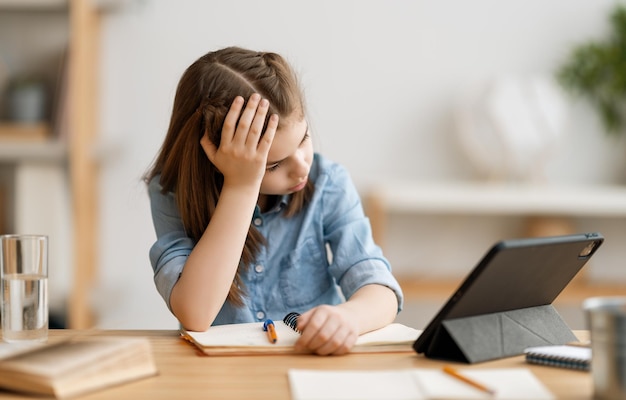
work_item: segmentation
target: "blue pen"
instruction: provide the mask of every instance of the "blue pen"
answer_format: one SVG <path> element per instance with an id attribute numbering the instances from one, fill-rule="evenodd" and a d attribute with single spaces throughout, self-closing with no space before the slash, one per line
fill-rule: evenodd
<path id="1" fill-rule="evenodd" d="M 276 331 L 274 323 L 271 319 L 267 319 L 264 323 L 263 326 L 263 330 L 267 332 L 268 339 L 272 344 L 276 343 L 278 338 L 277 337 Z"/>

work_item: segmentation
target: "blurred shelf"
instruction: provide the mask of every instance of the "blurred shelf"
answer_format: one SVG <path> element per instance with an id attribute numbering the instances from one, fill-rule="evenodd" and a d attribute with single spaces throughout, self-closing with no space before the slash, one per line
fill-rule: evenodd
<path id="1" fill-rule="evenodd" d="M 36 11 L 61 11 L 69 9 L 70 0 L 0 0 L 0 11 L 25 11 L 29 12 Z M 99 11 L 113 11 L 121 9 L 130 5 L 138 0 L 87 0 L 90 6 Z"/>
<path id="2" fill-rule="evenodd" d="M 65 160 L 67 156 L 67 145 L 62 141 L 51 138 L 50 129 L 48 125 L 44 123 L 32 124 L 0 123 L 0 162 L 7 163 L 17 163 L 27 161 L 47 161 L 60 162 Z"/>
<path id="3" fill-rule="evenodd" d="M 30 161 L 64 162 L 68 153 L 66 144 L 57 140 L 50 140 L 43 142 L 20 142 L 4 141 L 0 139 L 0 163 L 16 163 Z"/>
<path id="4" fill-rule="evenodd" d="M 21 60 L 17 67 L 40 72 L 52 81 L 63 76 L 63 88 L 67 88 L 67 93 L 53 93 L 55 115 L 66 118 L 64 132 L 68 132 L 67 136 L 46 135 L 37 139 L 26 139 L 30 135 L 37 137 L 36 131 L 28 131 L 17 140 L 10 133 L 15 126 L 3 125 L 0 129 L 5 135 L 4 139 L 0 136 L 0 159 L 1 167 L 9 166 L 4 172 L 10 184 L 17 166 L 24 163 L 49 163 L 40 169 L 63 167 L 68 185 L 63 184 L 61 189 L 67 191 L 71 208 L 68 216 L 70 267 L 72 272 L 70 292 L 67 302 L 68 328 L 85 329 L 93 326 L 93 313 L 89 301 L 97 274 L 97 244 L 98 220 L 97 187 L 98 178 L 97 167 L 91 148 L 97 133 L 98 61 L 101 21 L 106 12 L 140 0 L 0 0 L 0 47 L 10 49 L 9 59 Z M 61 49 L 71 55 L 59 67 L 53 59 L 49 65 L 31 61 L 48 55 Z M 20 213 L 27 214 L 30 203 L 17 202 L 8 207 L 21 208 Z M 16 212 L 6 212 L 5 216 L 13 218 Z M 9 187 L 7 196 L 12 196 L 13 188 Z M 61 67 L 68 72 L 61 76 Z M 46 197 L 37 200 L 45 203 Z"/>
<path id="5" fill-rule="evenodd" d="M 440 183 L 394 180 L 372 184 L 363 197 L 365 210 L 370 219 L 374 240 L 384 248 L 387 228 L 391 215 L 410 216 L 464 216 L 497 217 L 508 216 L 521 217 L 525 220 L 523 236 L 550 236 L 574 233 L 573 218 L 626 218 L 626 186 L 612 185 L 570 185 L 518 183 L 458 182 L 444 182 Z"/>
<path id="6" fill-rule="evenodd" d="M 410 301 L 421 300 L 435 300 L 440 301 L 442 305 L 458 288 L 462 284 L 463 278 L 454 279 L 399 276 L 398 280 L 403 290 L 406 299 Z M 618 283 L 596 282 L 581 280 L 576 277 L 559 295 L 555 300 L 555 303 L 578 303 L 587 298 L 597 296 L 626 296 L 626 287 L 622 284 Z"/>
<path id="7" fill-rule="evenodd" d="M 391 181 L 371 186 L 366 197 L 387 213 L 448 214 L 541 216 L 626 217 L 626 186 L 580 185 L 524 184 L 470 183 L 425 183 L 405 181 Z"/>
<path id="8" fill-rule="evenodd" d="M 59 10 L 66 9 L 68 6 L 68 0 L 0 0 L 0 10 L 21 11 L 36 11 Z"/>
<path id="9" fill-rule="evenodd" d="M 0 122 L 0 139 L 4 142 L 11 141 L 22 142 L 43 141 L 50 137 L 50 126 L 46 123 L 22 123 Z"/>

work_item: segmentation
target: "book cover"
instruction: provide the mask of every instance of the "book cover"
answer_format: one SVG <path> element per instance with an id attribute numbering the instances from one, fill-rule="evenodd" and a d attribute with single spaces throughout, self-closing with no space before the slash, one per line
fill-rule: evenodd
<path id="1" fill-rule="evenodd" d="M 153 359 L 150 342 L 147 338 L 125 337 L 91 337 L 75 338 L 31 348 L 22 347 L 12 354 L 5 355 L 0 361 L 0 387 L 18 392 L 51 396 L 58 398 L 67 398 L 157 374 L 157 369 Z"/>

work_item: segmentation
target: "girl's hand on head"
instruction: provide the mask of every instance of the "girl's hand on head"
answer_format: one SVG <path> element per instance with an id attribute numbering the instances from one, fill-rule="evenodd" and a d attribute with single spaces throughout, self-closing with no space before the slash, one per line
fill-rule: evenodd
<path id="1" fill-rule="evenodd" d="M 269 108 L 269 101 L 256 94 L 252 94 L 242 112 L 244 100 L 240 95 L 235 98 L 226 116 L 222 130 L 219 148 L 214 145 L 205 133 L 201 140 L 201 144 L 208 158 L 224 176 L 225 185 L 240 186 L 260 185 L 266 169 L 267 158 L 278 124 L 278 116 L 274 114 L 270 116 L 263 138 L 261 136 Z"/>
<path id="2" fill-rule="evenodd" d="M 297 324 L 297 328 L 302 334 L 295 346 L 297 351 L 311 351 L 319 355 L 340 355 L 348 353 L 357 341 L 359 329 L 355 321 L 351 319 L 349 313 L 344 309 L 335 306 L 325 305 L 320 305 L 304 313 L 298 317 Z"/>

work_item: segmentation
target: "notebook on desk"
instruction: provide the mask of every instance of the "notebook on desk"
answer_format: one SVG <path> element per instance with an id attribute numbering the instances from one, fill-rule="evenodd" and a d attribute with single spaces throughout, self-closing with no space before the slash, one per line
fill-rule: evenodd
<path id="1" fill-rule="evenodd" d="M 212 326 L 208 330 L 200 332 L 181 330 L 182 337 L 193 344 L 204 354 L 211 356 L 228 355 L 255 355 L 292 354 L 296 352 L 294 347 L 301 334 L 290 323 L 283 321 L 275 321 L 275 328 L 277 335 L 276 343 L 269 341 L 262 322 L 231 324 Z M 361 335 L 352 349 L 351 353 L 412 351 L 411 345 L 419 335 L 421 331 L 415 329 L 399 323 L 393 323 L 384 327 Z"/>
<path id="2" fill-rule="evenodd" d="M 561 344 L 577 340 L 574 335 L 552 306 L 553 301 L 594 254 L 603 242 L 603 236 L 597 232 L 571 235 L 507 240 L 498 242 L 490 249 L 426 327 L 413 345 L 414 350 L 432 358 L 472 363 L 521 354 L 527 347 Z"/>

